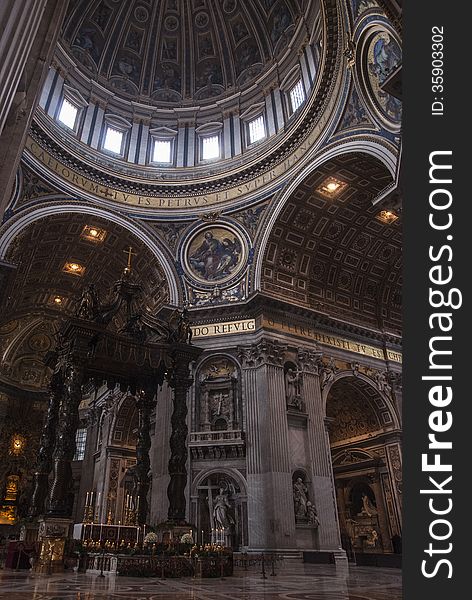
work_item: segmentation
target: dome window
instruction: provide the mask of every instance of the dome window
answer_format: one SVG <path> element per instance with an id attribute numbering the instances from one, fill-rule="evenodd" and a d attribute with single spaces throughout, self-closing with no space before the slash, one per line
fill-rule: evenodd
<path id="1" fill-rule="evenodd" d="M 248 122 L 248 126 L 249 144 L 252 144 L 265 138 L 266 136 L 264 117 L 262 114 Z"/>
<path id="2" fill-rule="evenodd" d="M 104 120 L 102 132 L 101 145 L 101 149 L 106 152 L 122 157 L 125 155 L 127 145 L 129 140 L 129 132 L 132 124 L 122 117 L 120 116 L 108 113 L 104 115 L 103 120 Z"/>
<path id="3" fill-rule="evenodd" d="M 173 161 L 171 159 L 172 153 L 172 140 L 155 140 L 154 142 L 153 155 L 152 162 L 169 164 Z"/>
<path id="4" fill-rule="evenodd" d="M 123 132 L 117 130 L 109 126 L 108 126 L 106 130 L 105 138 L 103 148 L 108 151 L 112 152 L 116 154 L 121 154 L 123 139 Z"/>
<path id="5" fill-rule="evenodd" d="M 292 113 L 296 112 L 298 109 L 304 102 L 306 98 L 302 80 L 300 78 L 297 83 L 291 88 L 289 94 Z"/>
<path id="6" fill-rule="evenodd" d="M 211 136 L 207 136 L 202 138 L 202 160 L 211 160 L 216 159 L 220 157 L 220 142 L 219 135 L 213 135 Z"/>
<path id="7" fill-rule="evenodd" d="M 61 106 L 58 116 L 58 120 L 64 125 L 70 129 L 75 131 L 75 127 L 77 120 L 77 116 L 79 111 L 77 107 L 64 97 Z"/>

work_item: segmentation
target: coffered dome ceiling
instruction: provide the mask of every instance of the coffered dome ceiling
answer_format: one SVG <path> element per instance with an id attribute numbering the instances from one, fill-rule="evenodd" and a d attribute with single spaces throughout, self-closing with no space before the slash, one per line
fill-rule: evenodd
<path id="1" fill-rule="evenodd" d="M 158 104 L 162 102 L 181 102 L 186 99 L 197 101 L 217 97 L 246 85 L 274 64 L 286 50 L 290 42 L 305 3 L 294 0 L 139 0 L 122 1 L 118 0 L 72 0 L 63 30 L 63 45 L 79 64 L 84 73 L 123 97 Z"/>

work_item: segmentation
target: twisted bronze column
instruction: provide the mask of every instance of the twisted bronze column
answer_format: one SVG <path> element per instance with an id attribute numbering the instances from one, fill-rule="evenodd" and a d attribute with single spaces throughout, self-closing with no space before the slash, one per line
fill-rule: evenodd
<path id="1" fill-rule="evenodd" d="M 136 395 L 136 400 L 138 411 L 138 439 L 136 449 L 137 496 L 139 496 L 139 505 L 137 511 L 137 517 L 139 525 L 145 525 L 148 511 L 147 497 L 149 490 L 149 480 L 150 464 L 149 451 L 151 446 L 150 429 L 150 417 L 152 409 L 154 405 L 154 397 L 155 391 L 154 387 L 149 387 L 144 389 Z"/>
<path id="2" fill-rule="evenodd" d="M 174 392 L 173 398 L 174 410 L 171 418 L 172 430 L 170 438 L 170 445 L 171 455 L 168 466 L 170 478 L 167 493 L 169 501 L 168 517 L 169 521 L 177 522 L 185 522 L 186 505 L 185 492 L 187 481 L 187 471 L 186 467 L 187 455 L 187 447 L 186 443 L 188 431 L 186 420 L 187 414 L 187 392 L 193 380 L 189 375 L 189 363 L 191 359 L 188 354 L 179 352 L 174 354 L 174 369 L 168 383 Z"/>
<path id="3" fill-rule="evenodd" d="M 34 518 L 44 513 L 45 502 L 48 491 L 48 478 L 52 468 L 52 458 L 56 440 L 56 432 L 59 414 L 59 409 L 60 401 L 63 391 L 62 371 L 57 371 L 52 376 L 49 388 L 49 403 L 46 418 L 43 427 L 38 459 L 33 481 L 33 491 L 28 514 L 30 518 Z"/>
<path id="4" fill-rule="evenodd" d="M 81 388 L 83 381 L 83 367 L 76 362 L 68 361 L 64 368 L 63 392 L 59 410 L 59 421 L 56 445 L 53 457 L 54 465 L 53 474 L 53 482 L 49 501 L 48 514 L 52 516 L 70 516 L 72 512 L 72 476 L 71 463 L 75 453 L 76 445 L 75 438 L 79 420 L 78 408 L 82 397 Z"/>

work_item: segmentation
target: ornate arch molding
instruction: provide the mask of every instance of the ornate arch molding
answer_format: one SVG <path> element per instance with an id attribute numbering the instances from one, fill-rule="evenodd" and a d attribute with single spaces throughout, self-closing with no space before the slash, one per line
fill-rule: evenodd
<path id="1" fill-rule="evenodd" d="M 236 481 L 240 488 L 242 496 L 247 496 L 247 484 L 246 480 L 239 470 L 233 468 L 221 466 L 223 467 L 217 467 L 207 470 L 202 470 L 197 476 L 192 483 L 191 492 L 191 497 L 198 495 L 198 486 L 201 485 L 204 480 L 213 475 L 220 474 L 226 475 Z"/>
<path id="2" fill-rule="evenodd" d="M 353 380 L 357 379 L 362 381 L 372 388 L 384 403 L 386 410 L 389 414 L 391 419 L 391 423 L 394 428 L 400 431 L 401 427 L 399 418 L 393 399 L 379 389 L 371 378 L 359 371 L 355 376 L 352 371 L 338 371 L 329 383 L 325 387 L 322 391 L 323 412 L 326 417 L 327 413 L 327 403 L 329 394 L 332 387 L 339 381 L 346 378 Z M 383 423 L 378 405 L 372 407 L 379 419 L 380 423 Z"/>
<path id="3" fill-rule="evenodd" d="M 171 257 L 167 250 L 158 244 L 153 233 L 144 225 L 131 220 L 115 212 L 91 205 L 69 201 L 37 204 L 34 208 L 30 208 L 20 212 L 0 227 L 0 260 L 5 258 L 7 251 L 14 238 L 30 224 L 40 219 L 59 214 L 70 213 L 83 213 L 100 217 L 124 228 L 134 235 L 148 248 L 164 271 L 169 287 L 169 301 L 172 306 L 180 306 L 183 296 L 180 281 Z"/>
<path id="4" fill-rule="evenodd" d="M 333 467 L 348 464 L 362 464 L 362 462 L 376 461 L 381 465 L 385 465 L 385 462 L 383 458 L 375 452 L 371 450 L 358 447 L 353 447 L 348 450 L 344 449 L 333 452 Z M 352 462 L 345 459 L 349 455 L 355 459 Z"/>
<path id="5" fill-rule="evenodd" d="M 385 190 L 385 195 L 391 192 L 395 186 L 398 156 L 396 150 L 393 145 L 389 144 L 383 139 L 377 139 L 372 136 L 360 136 L 350 141 L 334 144 L 328 147 L 309 165 L 299 172 L 297 176 L 285 187 L 275 195 L 272 201 L 271 210 L 267 211 L 259 226 L 259 232 L 254 244 L 256 260 L 252 269 L 251 277 L 252 289 L 257 292 L 261 290 L 263 264 L 267 246 L 270 236 L 279 216 L 287 202 L 300 184 L 314 171 L 329 160 L 348 153 L 362 153 L 367 154 L 379 160 L 388 170 L 392 176 L 392 185 Z"/>

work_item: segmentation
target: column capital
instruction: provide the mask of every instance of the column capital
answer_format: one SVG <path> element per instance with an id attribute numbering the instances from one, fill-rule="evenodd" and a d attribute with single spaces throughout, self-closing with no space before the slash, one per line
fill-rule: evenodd
<path id="1" fill-rule="evenodd" d="M 315 375 L 320 375 L 320 370 L 323 366 L 322 357 L 322 352 L 314 350 L 299 349 L 297 357 L 300 370 L 304 373 L 309 373 Z"/>
<path id="2" fill-rule="evenodd" d="M 242 363 L 243 368 L 255 368 L 264 364 L 269 364 L 275 366 L 283 367 L 287 346 L 281 344 L 275 340 L 263 339 L 259 342 L 248 346 L 239 347 L 238 352 L 239 357 Z"/>

